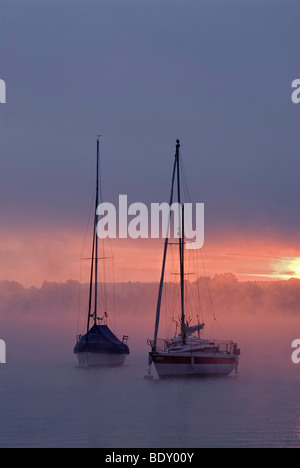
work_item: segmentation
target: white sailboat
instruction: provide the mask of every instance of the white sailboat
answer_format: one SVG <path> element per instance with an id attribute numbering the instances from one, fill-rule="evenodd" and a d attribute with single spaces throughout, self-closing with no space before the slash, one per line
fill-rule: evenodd
<path id="1" fill-rule="evenodd" d="M 149 369 L 146 378 L 152 378 L 151 369 L 153 363 L 160 378 L 173 377 L 206 376 L 215 375 L 229 375 L 238 367 L 240 351 L 237 344 L 232 341 L 224 341 L 208 340 L 201 338 L 201 333 L 205 326 L 204 322 L 193 325 L 188 322 L 185 311 L 185 249 L 184 226 L 184 206 L 181 201 L 180 158 L 180 142 L 177 140 L 170 201 L 170 207 L 174 201 L 175 184 L 177 180 L 177 190 L 178 202 L 182 207 L 182 226 L 181 230 L 182 234 L 179 239 L 180 281 L 181 314 L 179 326 L 181 332 L 169 340 L 162 340 L 158 339 L 158 334 L 160 321 L 162 297 L 165 279 L 165 273 L 168 247 L 170 242 L 168 235 L 165 240 L 162 270 L 157 305 L 154 339 L 147 342 L 152 347 L 149 356 Z"/>
<path id="2" fill-rule="evenodd" d="M 109 328 L 107 324 L 107 314 L 105 311 L 102 318 L 98 316 L 98 263 L 99 259 L 98 254 L 98 238 L 96 226 L 97 226 L 97 210 L 99 202 L 100 187 L 99 180 L 99 137 L 97 140 L 97 164 L 96 187 L 96 198 L 94 218 L 93 243 L 92 252 L 89 297 L 87 328 L 86 334 L 78 336 L 76 345 L 74 349 L 74 353 L 77 357 L 78 363 L 81 366 L 93 367 L 98 366 L 119 366 L 123 365 L 127 357 L 130 352 L 127 344 L 128 336 L 124 336 L 121 342 Z"/>

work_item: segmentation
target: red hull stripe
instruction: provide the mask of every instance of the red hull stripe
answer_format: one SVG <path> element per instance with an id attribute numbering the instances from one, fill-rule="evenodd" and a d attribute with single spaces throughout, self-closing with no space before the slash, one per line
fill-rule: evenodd
<path id="1" fill-rule="evenodd" d="M 172 356 L 168 357 L 170 356 L 159 357 L 153 356 L 153 360 L 155 364 L 188 364 L 188 365 L 192 363 L 192 358 L 190 357 L 176 356 L 178 357 Z M 228 358 L 208 357 L 202 358 L 198 357 L 194 357 L 194 364 L 235 364 L 235 359 L 233 358 Z"/>

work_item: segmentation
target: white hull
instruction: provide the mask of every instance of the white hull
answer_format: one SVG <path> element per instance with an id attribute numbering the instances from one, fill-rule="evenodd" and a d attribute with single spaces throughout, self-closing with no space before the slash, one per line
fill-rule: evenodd
<path id="1" fill-rule="evenodd" d="M 160 378 L 169 377 L 207 376 L 220 375 L 226 376 L 231 374 L 236 368 L 238 364 L 238 360 L 236 356 L 232 355 L 217 354 L 197 353 L 190 355 L 185 354 L 158 353 L 151 356 L 156 369 L 157 373 Z"/>
<path id="2" fill-rule="evenodd" d="M 122 366 L 126 360 L 127 354 L 119 354 L 97 353 L 83 352 L 76 354 L 79 366 L 82 367 L 115 367 Z"/>

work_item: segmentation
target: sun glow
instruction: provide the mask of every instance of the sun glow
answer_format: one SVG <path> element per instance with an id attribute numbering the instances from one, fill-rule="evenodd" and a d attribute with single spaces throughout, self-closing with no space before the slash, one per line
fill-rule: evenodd
<path id="1" fill-rule="evenodd" d="M 288 259 L 288 258 L 280 260 L 281 261 L 277 262 L 274 269 L 277 277 L 282 279 L 286 279 L 293 278 L 300 279 L 300 257 L 297 257 L 293 259 Z"/>
<path id="2" fill-rule="evenodd" d="M 293 260 L 290 265 L 291 269 L 294 273 L 293 276 L 300 279 L 300 258 L 297 258 Z"/>

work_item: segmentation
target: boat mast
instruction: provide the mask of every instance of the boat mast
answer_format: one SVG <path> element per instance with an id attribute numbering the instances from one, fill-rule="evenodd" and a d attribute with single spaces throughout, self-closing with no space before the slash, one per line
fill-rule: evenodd
<path id="1" fill-rule="evenodd" d="M 184 205 L 182 205 L 182 223 L 181 244 L 181 297 L 181 334 L 183 341 L 184 345 L 186 341 L 185 320 L 185 287 L 184 283 L 185 273 L 184 264 L 185 254 L 184 256 L 185 250 L 185 241 L 184 243 L 185 235 L 184 213 Z"/>
<path id="2" fill-rule="evenodd" d="M 185 299 L 184 294 L 184 275 L 185 277 L 184 268 L 184 205 L 181 205 L 181 196 L 180 173 L 180 153 L 179 151 L 180 147 L 180 143 L 177 139 L 177 148 L 176 152 L 177 168 L 178 202 L 180 206 L 179 221 L 181 218 L 179 237 L 179 244 L 180 266 L 180 275 L 181 297 L 181 334 L 184 344 L 186 339 L 185 328 L 185 310 L 184 303 Z"/>
<path id="3" fill-rule="evenodd" d="M 97 224 L 97 210 L 99 202 L 99 136 L 97 139 L 97 159 L 96 182 L 96 191 L 95 212 L 94 219 L 93 242 L 92 248 L 91 267 L 90 279 L 89 300 L 88 314 L 87 329 L 88 334 L 90 327 L 90 321 L 92 317 L 94 320 L 94 324 L 97 325 L 97 314 L 98 292 L 98 247 Z M 94 298 L 94 311 L 92 314 L 92 305 L 93 287 L 93 283 L 94 275 L 95 275 Z"/>
<path id="4" fill-rule="evenodd" d="M 97 139 L 97 159 L 96 182 L 96 193 L 95 210 L 94 219 L 93 240 L 91 262 L 90 284 L 89 293 L 89 304 L 88 311 L 87 332 L 88 334 L 90 327 L 90 322 L 91 318 L 94 318 L 94 324 L 97 324 L 97 291 L 98 287 L 97 283 L 98 269 L 98 246 L 97 225 L 97 209 L 99 202 L 99 136 Z M 95 271 L 95 302 L 94 313 L 92 313 L 92 303 L 93 289 L 93 285 L 94 269 Z"/>
<path id="5" fill-rule="evenodd" d="M 174 190 L 176 171 L 177 173 L 177 181 L 178 203 L 180 208 L 179 219 L 181 219 L 179 237 L 180 272 L 181 298 L 181 334 L 184 344 L 186 340 L 185 325 L 185 299 L 184 276 L 185 276 L 184 267 L 184 205 L 181 205 L 181 195 L 180 172 L 180 141 L 177 139 L 176 146 L 176 150 L 174 166 L 173 170 L 172 183 L 170 202 L 170 208 L 173 203 Z M 171 217 L 171 213 L 170 211 L 168 231 L 165 241 L 163 259 L 162 272 L 161 276 L 157 306 L 153 350 L 155 351 L 157 346 L 157 342 L 162 296 L 164 281 L 167 252 L 169 241 L 169 234 Z"/>
<path id="6" fill-rule="evenodd" d="M 163 257 L 162 270 L 159 288 L 158 300 L 157 302 L 156 317 L 154 337 L 153 350 L 154 351 L 156 350 L 157 344 L 158 331 L 159 327 L 162 297 L 164 282 L 165 270 L 167 254 L 169 239 L 170 224 L 171 212 L 170 213 L 168 223 L 168 228 L 165 240 Z M 173 169 L 172 181 L 171 190 L 170 201 L 169 206 L 171 207 L 173 203 L 174 187 L 175 183 L 175 179 L 179 150 L 180 144 L 178 139 L 177 142 L 175 158 Z"/>
<path id="7" fill-rule="evenodd" d="M 89 298 L 88 316 L 87 327 L 87 333 L 89 332 L 90 326 L 90 320 L 93 316 L 93 314 L 91 314 L 92 306 L 92 301 L 93 283 L 94 263 L 95 244 L 96 230 L 96 225 L 94 221 L 93 245 L 92 248 L 91 267 L 90 279 Z"/>
<path id="8" fill-rule="evenodd" d="M 95 241 L 95 290 L 94 297 L 95 301 L 94 310 L 94 325 L 97 325 L 97 319 L 98 297 L 98 246 L 97 223 L 97 210 L 99 202 L 99 151 L 100 153 L 99 146 L 99 135 L 97 138 L 97 159 L 96 182 L 96 192 L 95 215 L 95 227 L 94 231 Z"/>

